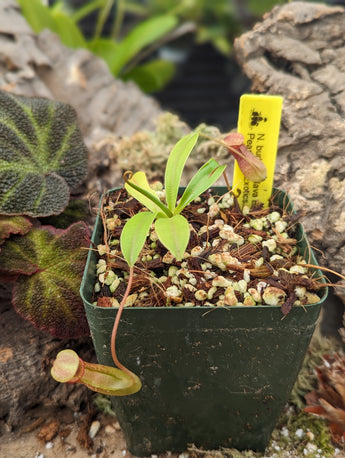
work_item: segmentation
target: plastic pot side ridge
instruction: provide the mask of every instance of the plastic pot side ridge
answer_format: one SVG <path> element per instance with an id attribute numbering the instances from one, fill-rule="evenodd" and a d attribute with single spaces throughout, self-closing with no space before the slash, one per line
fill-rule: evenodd
<path id="1" fill-rule="evenodd" d="M 169 451 L 184 451 L 191 442 L 205 449 L 216 449 L 220 447 L 230 447 L 263 451 L 267 445 L 278 417 L 286 403 L 303 361 L 327 292 L 326 286 L 318 303 L 301 307 L 295 306 L 283 320 L 279 306 L 248 306 L 216 308 L 212 307 L 174 308 L 133 307 L 124 309 L 117 336 L 117 348 L 120 361 L 141 378 L 143 386 L 140 392 L 129 396 L 112 398 L 113 407 L 126 438 L 128 448 L 133 455 L 142 456 Z M 90 250 L 80 290 L 84 304 L 98 360 L 100 364 L 113 365 L 110 350 L 110 338 L 117 309 L 97 307 L 91 304 L 96 275 L 97 252 Z M 302 228 L 298 225 L 297 238 L 300 251 L 308 262 L 317 265 L 316 261 Z M 292 205 L 284 191 L 275 191 L 275 201 L 289 211 L 293 211 Z M 102 235 L 102 223 L 99 217 L 96 222 L 92 241 L 94 246 L 100 243 Z M 226 188 L 216 188 L 217 193 L 226 192 Z"/>

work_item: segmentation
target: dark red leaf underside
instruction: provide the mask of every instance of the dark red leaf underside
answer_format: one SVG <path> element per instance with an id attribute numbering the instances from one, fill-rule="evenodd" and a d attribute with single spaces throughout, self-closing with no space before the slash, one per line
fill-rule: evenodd
<path id="1" fill-rule="evenodd" d="M 79 289 L 87 255 L 87 248 L 90 242 L 88 228 L 84 223 L 80 222 L 74 224 L 65 230 L 58 230 L 50 226 L 32 229 L 26 236 L 18 238 L 17 243 L 20 247 L 22 258 L 27 258 L 27 263 L 37 268 L 31 275 L 19 274 L 14 286 L 12 301 L 17 312 L 24 318 L 30 321 L 39 329 L 48 331 L 57 338 L 77 338 L 83 335 L 88 335 L 89 331 L 82 301 L 79 295 Z"/>

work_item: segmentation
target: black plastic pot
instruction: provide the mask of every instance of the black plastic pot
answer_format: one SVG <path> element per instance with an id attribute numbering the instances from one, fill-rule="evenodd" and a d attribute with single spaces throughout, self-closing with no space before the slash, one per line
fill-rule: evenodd
<path id="1" fill-rule="evenodd" d="M 295 306 L 283 321 L 280 306 L 259 306 L 216 308 L 207 307 L 179 308 L 126 308 L 122 316 L 117 338 L 117 347 L 120 361 L 141 378 L 143 385 L 141 391 L 134 395 L 112 399 L 114 409 L 127 441 L 128 448 L 133 455 L 144 456 L 160 452 L 186 450 L 189 443 L 208 449 L 216 449 L 222 446 L 263 451 L 267 445 L 278 417 L 287 401 L 305 355 L 327 292 L 325 287 L 318 303 L 303 308 Z M 91 304 L 93 288 L 96 280 L 97 253 L 90 251 L 81 287 L 81 293 L 84 303 L 98 360 L 102 364 L 113 365 L 110 350 L 110 337 L 117 309 L 97 307 Z M 304 253 L 308 262 L 317 264 L 300 225 L 297 234 L 300 252 Z M 93 243 L 99 244 L 102 233 L 102 223 L 98 218 L 93 236 Z M 280 190 L 275 199 L 286 208 L 288 197 Z"/>

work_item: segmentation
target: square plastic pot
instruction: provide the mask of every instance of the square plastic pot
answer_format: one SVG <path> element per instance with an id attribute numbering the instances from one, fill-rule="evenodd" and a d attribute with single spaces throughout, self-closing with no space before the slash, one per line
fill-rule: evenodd
<path id="1" fill-rule="evenodd" d="M 217 449 L 222 446 L 263 451 L 267 445 L 278 418 L 288 399 L 308 348 L 323 303 L 328 295 L 326 286 L 321 293 L 319 302 L 304 308 L 295 306 L 283 320 L 279 306 L 247 306 L 219 308 L 205 307 L 181 308 L 144 308 L 136 307 L 124 309 L 117 336 L 117 348 L 119 359 L 142 380 L 142 389 L 134 395 L 112 398 L 113 407 L 125 436 L 129 451 L 136 456 L 144 456 L 169 451 L 174 452 L 185 451 L 190 443 L 205 449 Z M 110 350 L 110 339 L 117 308 L 101 308 L 91 304 L 96 275 L 97 252 L 90 250 L 80 291 L 84 304 L 98 360 L 100 364 L 113 365 Z M 308 262 L 317 264 L 302 228 L 298 224 L 297 237 L 299 249 Z M 286 194 L 281 191 L 275 191 L 275 200 L 281 206 L 292 212 L 292 206 Z M 97 219 L 92 240 L 96 246 L 102 240 L 102 221 Z M 225 188 L 215 188 L 219 193 L 226 192 Z M 319 270 L 316 275 L 322 276 Z"/>

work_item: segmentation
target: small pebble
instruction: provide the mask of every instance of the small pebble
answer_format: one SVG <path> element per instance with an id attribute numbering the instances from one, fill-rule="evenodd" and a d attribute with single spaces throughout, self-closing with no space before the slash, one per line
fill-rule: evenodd
<path id="1" fill-rule="evenodd" d="M 105 429 L 105 433 L 109 435 L 111 435 L 115 433 L 116 431 L 114 427 L 110 425 L 106 425 Z"/>
<path id="2" fill-rule="evenodd" d="M 306 434 L 311 441 L 313 441 L 315 437 L 314 433 L 310 431 L 309 430 Z"/>
<path id="3" fill-rule="evenodd" d="M 48 449 L 52 449 L 54 447 L 54 443 L 52 442 L 48 442 L 45 444 L 45 448 Z"/>
<path id="4" fill-rule="evenodd" d="M 306 448 L 308 451 L 308 453 L 315 453 L 317 451 L 317 447 L 316 445 L 309 442 L 308 442 L 306 446 Z"/>
<path id="5" fill-rule="evenodd" d="M 289 437 L 289 431 L 287 427 L 285 425 L 283 428 L 282 426 L 281 432 L 282 436 L 287 437 Z"/>
<path id="6" fill-rule="evenodd" d="M 305 434 L 303 429 L 300 428 L 296 430 L 295 435 L 296 437 L 301 438 L 302 438 L 304 434 Z"/>
<path id="7" fill-rule="evenodd" d="M 92 439 L 94 439 L 98 432 L 100 428 L 100 422 L 96 420 L 97 421 L 92 422 L 91 427 L 90 425 L 89 436 Z"/>

